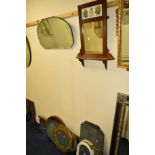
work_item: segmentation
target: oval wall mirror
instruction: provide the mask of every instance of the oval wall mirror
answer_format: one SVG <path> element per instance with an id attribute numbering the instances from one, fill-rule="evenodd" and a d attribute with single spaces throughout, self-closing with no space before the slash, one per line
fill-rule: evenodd
<path id="1" fill-rule="evenodd" d="M 44 19 L 38 24 L 37 31 L 39 41 L 43 48 L 48 49 L 68 49 L 72 47 L 74 42 L 73 39 L 73 35 L 71 27 L 68 22 L 61 18 L 57 17 L 52 17 Z"/>
<path id="2" fill-rule="evenodd" d="M 29 42 L 27 36 L 26 39 L 26 67 L 29 67 L 31 63 L 31 50 Z"/>

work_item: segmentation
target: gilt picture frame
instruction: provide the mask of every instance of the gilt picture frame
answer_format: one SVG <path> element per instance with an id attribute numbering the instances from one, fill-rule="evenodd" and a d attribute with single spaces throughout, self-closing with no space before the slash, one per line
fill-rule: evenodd
<path id="1" fill-rule="evenodd" d="M 129 67 L 129 0 L 118 0 L 118 9 L 116 11 L 116 31 L 118 38 L 118 51 L 117 62 L 117 66 L 120 68 L 126 68 L 128 71 Z"/>

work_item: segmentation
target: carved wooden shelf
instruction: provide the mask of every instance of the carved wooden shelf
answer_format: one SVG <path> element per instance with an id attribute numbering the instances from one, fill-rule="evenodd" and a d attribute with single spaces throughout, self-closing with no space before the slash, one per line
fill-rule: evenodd
<path id="1" fill-rule="evenodd" d="M 84 66 L 84 60 L 93 60 L 102 61 L 104 63 L 106 70 L 107 68 L 107 61 L 110 60 L 114 60 L 115 58 L 109 53 L 108 52 L 107 56 L 95 54 L 94 55 L 90 55 L 88 56 L 87 54 L 83 54 L 79 53 L 76 58 L 78 58 L 82 65 Z"/>

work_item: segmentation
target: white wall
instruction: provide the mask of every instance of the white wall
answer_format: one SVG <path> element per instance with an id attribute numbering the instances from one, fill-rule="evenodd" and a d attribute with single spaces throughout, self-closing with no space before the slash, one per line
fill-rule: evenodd
<path id="1" fill-rule="evenodd" d="M 80 49 L 80 42 L 79 29 L 78 16 L 67 19 L 73 30 L 75 42 L 73 48 L 66 50 L 46 50 L 42 48 L 37 37 L 37 26 L 31 27 L 26 29 L 32 52 L 32 63 L 29 68 L 26 69 L 27 86 L 26 97 L 34 101 L 35 102 L 37 114 L 47 117 L 51 115 L 57 115 L 62 118 L 68 127 L 74 132 L 79 135 L 80 131 L 80 123 L 86 120 L 96 123 L 101 127 L 105 134 L 105 144 L 104 151 L 105 155 L 108 155 L 111 141 L 111 136 L 115 109 L 117 96 L 117 93 L 120 92 L 128 94 L 128 73 L 125 69 L 117 68 L 117 59 L 110 61 L 108 63 L 108 70 L 106 70 L 102 62 L 98 61 L 85 61 L 85 66 L 84 68 L 76 57 Z M 27 22 L 43 18 L 77 9 L 77 4 L 86 2 L 91 0 L 43 0 L 27 0 Z M 117 58 L 117 45 L 115 14 L 115 8 L 108 9 L 108 14 L 110 17 L 108 20 L 108 47 L 113 56 Z"/>

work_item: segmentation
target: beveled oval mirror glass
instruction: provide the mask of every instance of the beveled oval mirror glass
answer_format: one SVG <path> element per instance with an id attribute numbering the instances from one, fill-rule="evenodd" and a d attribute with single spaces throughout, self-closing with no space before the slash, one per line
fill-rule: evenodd
<path id="1" fill-rule="evenodd" d="M 44 19 L 38 24 L 37 31 L 39 41 L 43 48 L 48 49 L 67 49 L 72 47 L 74 42 L 73 39 L 73 35 L 71 27 L 68 22 L 61 18 L 55 17 L 50 17 L 52 18 L 48 18 Z"/>
<path id="2" fill-rule="evenodd" d="M 27 36 L 26 39 L 26 67 L 29 67 L 31 63 L 31 50 L 29 42 Z"/>

